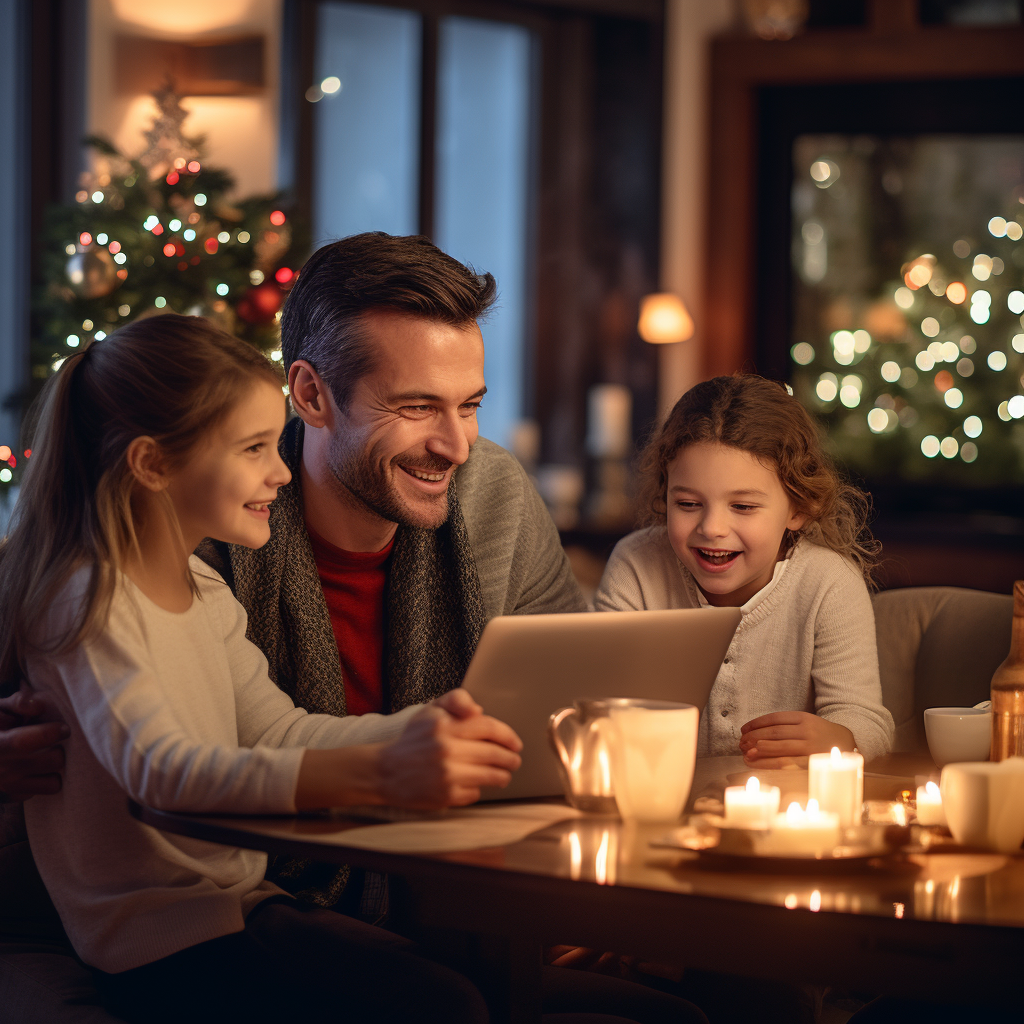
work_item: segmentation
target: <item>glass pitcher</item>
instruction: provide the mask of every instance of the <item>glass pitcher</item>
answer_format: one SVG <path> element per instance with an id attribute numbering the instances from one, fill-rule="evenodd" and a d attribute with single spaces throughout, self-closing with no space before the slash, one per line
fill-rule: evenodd
<path id="1" fill-rule="evenodd" d="M 574 701 L 574 705 L 554 712 L 549 719 L 549 737 L 558 761 L 567 803 L 579 810 L 599 814 L 616 814 L 617 810 L 611 778 L 611 766 L 606 736 L 611 708 L 636 706 L 650 703 L 630 698 L 582 698 Z"/>

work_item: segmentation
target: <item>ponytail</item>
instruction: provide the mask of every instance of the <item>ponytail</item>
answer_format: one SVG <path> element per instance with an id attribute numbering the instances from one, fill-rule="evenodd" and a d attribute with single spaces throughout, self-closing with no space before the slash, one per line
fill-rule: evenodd
<path id="1" fill-rule="evenodd" d="M 280 386 L 278 371 L 256 350 L 199 318 L 168 314 L 134 322 L 66 359 L 41 392 L 29 460 L 6 539 L 0 544 L 0 687 L 22 671 L 31 634 L 68 578 L 81 567 L 89 568 L 89 582 L 80 614 L 64 635 L 56 637 L 48 651 L 62 651 L 103 630 L 126 558 L 139 548 L 131 508 L 134 480 L 126 460 L 127 447 L 137 436 L 152 436 L 171 465 L 182 463 L 200 440 L 232 408 L 246 386 L 261 378 Z"/>

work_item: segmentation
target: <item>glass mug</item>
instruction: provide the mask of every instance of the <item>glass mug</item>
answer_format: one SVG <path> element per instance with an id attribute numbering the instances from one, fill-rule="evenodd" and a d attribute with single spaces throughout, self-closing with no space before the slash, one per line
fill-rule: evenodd
<path id="1" fill-rule="evenodd" d="M 678 817 L 693 779 L 699 710 L 691 705 L 636 698 L 586 698 L 576 700 L 573 707 L 558 710 L 549 718 L 549 736 L 559 764 L 566 798 L 570 805 L 585 812 L 641 818 Z M 654 767 L 647 756 L 637 756 L 637 744 L 649 754 L 655 753 L 666 772 L 658 771 L 656 792 L 642 796 L 632 790 L 651 786 L 650 778 L 639 779 L 638 769 Z M 613 781 L 616 767 L 630 790 L 617 803 Z M 674 814 L 667 814 L 661 805 L 667 803 L 677 805 Z M 667 717 L 661 714 L 648 717 L 651 712 L 668 712 Z M 646 807 L 651 801 L 659 806 Z"/>
<path id="2" fill-rule="evenodd" d="M 606 737 L 610 708 L 614 706 L 629 706 L 634 702 L 628 698 L 584 698 L 575 700 L 573 706 L 560 709 L 550 716 L 548 728 L 550 740 L 557 759 L 567 802 L 576 809 L 590 813 L 617 814 L 617 807 L 612 786 L 610 757 Z"/>

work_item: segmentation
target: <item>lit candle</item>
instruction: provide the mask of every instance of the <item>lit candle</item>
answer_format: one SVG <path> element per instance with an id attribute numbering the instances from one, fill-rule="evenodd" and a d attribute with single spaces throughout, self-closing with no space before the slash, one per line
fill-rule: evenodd
<path id="1" fill-rule="evenodd" d="M 818 856 L 830 852 L 838 845 L 840 836 L 840 822 L 837 813 L 821 810 L 814 799 L 808 799 L 806 810 L 795 802 L 791 803 L 784 814 L 774 816 L 771 829 L 758 844 L 758 852 L 776 855 L 805 855 Z"/>
<path id="2" fill-rule="evenodd" d="M 779 810 L 780 792 L 779 787 L 768 787 L 762 790 L 758 779 L 752 775 L 744 786 L 726 787 L 724 799 L 726 826 L 731 827 L 740 827 L 767 828 Z"/>
<path id="3" fill-rule="evenodd" d="M 840 826 L 860 825 L 863 800 L 863 756 L 856 752 L 840 752 L 839 747 L 833 747 L 829 754 L 820 753 L 809 755 L 809 768 L 808 792 L 822 810 L 832 812 L 838 815 Z"/>
<path id="4" fill-rule="evenodd" d="M 920 825 L 927 826 L 947 826 L 947 822 L 938 785 L 932 781 L 928 781 L 925 786 L 917 786 L 917 820 Z"/>

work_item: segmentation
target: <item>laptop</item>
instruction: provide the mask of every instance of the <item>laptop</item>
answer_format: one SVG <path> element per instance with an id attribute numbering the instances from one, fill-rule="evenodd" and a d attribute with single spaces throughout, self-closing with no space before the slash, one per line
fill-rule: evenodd
<path id="1" fill-rule="evenodd" d="M 522 765 L 506 789 L 485 789 L 483 800 L 514 799 L 561 795 L 562 789 L 556 758 L 546 733 L 550 714 L 579 698 L 626 697 L 676 701 L 696 705 L 702 712 L 740 618 L 739 608 L 705 608 L 680 610 L 522 615 L 498 617 L 488 621 L 462 684 L 487 713 L 511 725 L 523 742 Z"/>

